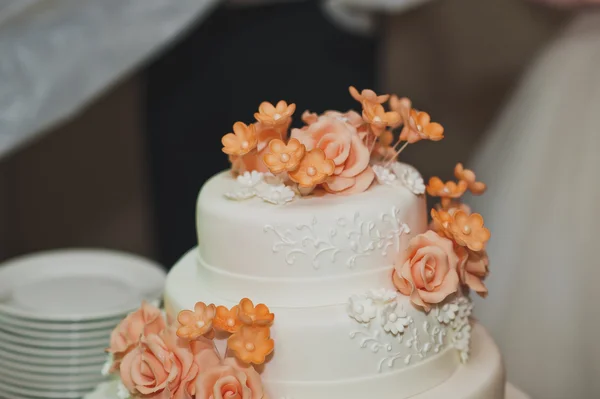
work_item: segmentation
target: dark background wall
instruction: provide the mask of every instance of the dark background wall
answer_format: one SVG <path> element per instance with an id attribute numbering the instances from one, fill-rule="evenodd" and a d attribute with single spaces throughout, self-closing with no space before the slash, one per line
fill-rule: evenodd
<path id="1" fill-rule="evenodd" d="M 195 203 L 200 186 L 211 176 L 228 167 L 227 156 L 221 152 L 220 137 L 230 131 L 233 123 L 239 120 L 249 123 L 261 101 L 275 102 L 282 99 L 297 104 L 296 125 L 303 110 L 348 109 L 357 105 L 347 92 L 349 83 L 361 88 L 376 86 L 374 61 L 376 57 L 375 39 L 353 35 L 336 28 L 323 13 L 318 2 L 307 1 L 252 8 L 221 7 L 170 51 L 150 66 L 146 72 L 146 125 L 148 136 L 159 260 L 166 265 L 171 265 L 187 250 L 195 245 Z"/>

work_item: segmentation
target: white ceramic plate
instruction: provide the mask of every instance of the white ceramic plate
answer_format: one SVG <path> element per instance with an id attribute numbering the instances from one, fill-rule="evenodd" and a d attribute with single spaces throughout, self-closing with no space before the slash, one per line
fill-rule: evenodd
<path id="1" fill-rule="evenodd" d="M 109 346 L 109 337 L 108 335 L 100 339 L 81 341 L 82 340 L 58 341 L 53 341 L 42 339 L 35 339 L 22 337 L 2 331 L 0 326 L 0 342 L 5 342 L 20 346 L 36 348 L 69 349 L 101 348 L 103 349 Z"/>
<path id="2" fill-rule="evenodd" d="M 0 392 L 10 394 L 10 398 L 13 399 L 19 397 L 23 397 L 28 399 L 32 398 L 37 399 L 37 398 L 44 399 L 78 399 L 94 389 L 93 388 L 80 390 L 71 390 L 65 387 L 64 390 L 58 391 L 52 391 L 44 389 L 38 389 L 17 387 L 6 383 L 0 380 Z"/>
<path id="3" fill-rule="evenodd" d="M 23 328 L 11 325 L 7 323 L 0 323 L 0 328 L 5 331 L 12 334 L 29 339 L 38 339 L 49 341 L 63 341 L 61 342 L 76 340 L 84 341 L 88 340 L 105 339 L 109 339 L 112 329 L 105 329 L 85 331 L 46 331 Z"/>
<path id="4" fill-rule="evenodd" d="M 4 349 L 0 348 L 0 359 L 7 361 L 12 361 L 30 365 L 40 365 L 56 367 L 67 366 L 75 367 L 81 365 L 98 365 L 102 366 L 106 360 L 106 354 L 101 354 L 85 357 L 76 357 L 72 358 L 66 357 L 62 357 L 46 358 L 34 355 L 30 355 L 11 352 Z"/>
<path id="5" fill-rule="evenodd" d="M 4 263 L 0 268 L 0 314 L 8 316 L 36 321 L 72 322 L 93 321 L 118 317 L 140 306 L 142 300 L 154 300 L 160 297 L 165 282 L 166 274 L 160 266 L 148 260 L 129 254 L 104 250 L 59 250 L 24 256 Z"/>
<path id="6" fill-rule="evenodd" d="M 45 332 L 49 331 L 62 332 L 75 332 L 97 330 L 112 330 L 126 315 L 117 318 L 100 321 L 83 323 L 63 323 L 39 321 L 17 318 L 4 314 L 0 311 L 0 325 L 7 324 L 20 329 L 30 329 Z"/>
<path id="7" fill-rule="evenodd" d="M 18 385 L 29 386 L 34 386 L 38 383 L 47 384 L 54 386 L 58 385 L 58 387 L 66 385 L 89 384 L 93 384 L 94 386 L 108 379 L 99 372 L 95 374 L 65 375 L 49 375 L 25 373 L 15 370 L 0 368 L 0 378 L 4 377 L 5 379 L 21 380 Z"/>
<path id="8" fill-rule="evenodd" d="M 80 375 L 89 375 L 91 374 L 100 375 L 104 365 L 101 363 L 92 365 L 66 366 L 54 366 L 32 365 L 15 361 L 0 359 L 0 369 L 10 369 L 23 374 L 38 374 L 52 376 L 66 377 Z"/>
<path id="9" fill-rule="evenodd" d="M 14 344 L 0 340 L 0 348 L 6 351 L 18 354 L 30 355 L 31 356 L 49 358 L 83 358 L 93 356 L 97 356 L 105 354 L 104 347 L 94 348 L 70 349 L 59 349 L 37 348 L 28 347 Z"/>

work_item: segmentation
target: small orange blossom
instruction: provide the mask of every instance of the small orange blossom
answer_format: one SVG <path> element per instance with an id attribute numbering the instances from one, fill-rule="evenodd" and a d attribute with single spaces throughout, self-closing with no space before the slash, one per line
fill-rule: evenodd
<path id="1" fill-rule="evenodd" d="M 326 158 L 324 151 L 318 148 L 316 148 L 305 154 L 297 169 L 288 173 L 291 180 L 299 184 L 300 187 L 306 188 L 313 187 L 324 182 L 327 178 L 332 175 L 335 169 L 335 165 L 333 161 Z"/>
<path id="2" fill-rule="evenodd" d="M 380 136 L 388 126 L 393 126 L 399 123 L 401 119 L 399 114 L 397 112 L 393 111 L 386 112 L 383 106 L 380 104 L 367 101 L 363 101 L 363 119 L 370 124 L 373 132 L 376 136 Z"/>
<path id="3" fill-rule="evenodd" d="M 378 95 L 372 90 L 368 89 L 364 89 L 359 93 L 355 87 L 349 86 L 349 91 L 352 97 L 357 101 L 361 103 L 364 101 L 368 101 L 368 102 L 381 104 L 387 101 L 390 95 Z"/>
<path id="4" fill-rule="evenodd" d="M 450 227 L 454 240 L 458 245 L 465 246 L 474 251 L 480 251 L 484 249 L 486 244 L 490 237 L 490 231 L 484 227 L 484 221 L 481 215 L 476 213 L 468 215 L 462 211 L 459 211 L 454 214 L 454 221 Z"/>
<path id="5" fill-rule="evenodd" d="M 224 306 L 218 306 L 216 309 L 216 314 L 213 323 L 215 328 L 219 330 L 225 331 L 231 333 L 238 331 L 242 324 L 238 317 L 239 306 L 235 305 L 230 309 Z"/>
<path id="6" fill-rule="evenodd" d="M 227 343 L 229 349 L 233 351 L 236 357 L 245 363 L 261 364 L 265 362 L 266 358 L 274 349 L 274 342 L 270 337 L 270 331 L 268 327 L 252 326 L 243 325 L 240 330 L 229 337 Z"/>
<path id="7" fill-rule="evenodd" d="M 306 150 L 305 146 L 296 139 L 294 138 L 289 140 L 287 146 L 282 140 L 276 139 L 271 140 L 269 144 L 270 153 L 266 154 L 263 159 L 272 174 L 277 174 L 286 171 L 292 171 L 297 168 L 304 155 Z"/>
<path id="8" fill-rule="evenodd" d="M 244 155 L 256 148 L 258 141 L 255 127 L 253 124 L 247 125 L 241 122 L 236 122 L 233 126 L 234 133 L 229 133 L 222 137 L 222 141 L 223 147 L 222 151 L 227 154 L 235 156 Z"/>
<path id="9" fill-rule="evenodd" d="M 476 175 L 472 170 L 466 169 L 463 167 L 462 163 L 457 163 L 454 170 L 455 177 L 460 180 L 466 181 L 468 185 L 468 189 L 475 195 L 480 195 L 484 193 L 487 187 L 486 187 L 485 183 L 476 181 Z"/>
<path id="10" fill-rule="evenodd" d="M 204 302 L 197 302 L 194 307 L 194 311 L 188 310 L 184 310 L 178 313 L 177 320 L 181 325 L 177 330 L 177 335 L 181 338 L 193 340 L 212 331 L 212 325 L 216 310 L 214 303 L 207 306 Z"/>
<path id="11" fill-rule="evenodd" d="M 295 104 L 289 104 L 281 99 L 275 107 L 270 103 L 265 101 L 260 104 L 258 112 L 254 114 L 256 120 L 266 125 L 273 126 L 278 126 L 287 125 L 290 121 L 290 119 L 296 108 Z"/>
<path id="12" fill-rule="evenodd" d="M 249 325 L 268 326 L 273 322 L 274 318 L 274 314 L 270 312 L 269 308 L 264 304 L 259 304 L 255 307 L 252 301 L 247 298 L 240 300 L 238 317 L 243 324 Z"/>
<path id="13" fill-rule="evenodd" d="M 458 198 L 462 196 L 465 192 L 467 188 L 467 183 L 464 181 L 459 181 L 458 184 L 452 181 L 449 181 L 445 183 L 438 177 L 431 177 L 427 186 L 427 190 L 428 194 L 435 197 L 452 198 Z"/>

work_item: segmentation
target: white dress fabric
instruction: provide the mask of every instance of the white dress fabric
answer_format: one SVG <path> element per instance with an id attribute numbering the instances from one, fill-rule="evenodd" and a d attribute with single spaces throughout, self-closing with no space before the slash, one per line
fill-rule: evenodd
<path id="1" fill-rule="evenodd" d="M 490 189 L 484 196 L 471 199 L 474 210 L 483 214 L 493 236 L 488 247 L 492 274 L 487 281 L 490 297 L 476 302 L 476 314 L 497 341 L 505 358 L 509 378 L 534 398 L 555 399 L 600 398 L 600 256 L 600 246 L 595 237 L 600 223 L 600 8 L 584 10 L 575 17 L 567 28 L 538 58 L 527 73 L 509 104 L 485 139 L 471 166 Z"/>

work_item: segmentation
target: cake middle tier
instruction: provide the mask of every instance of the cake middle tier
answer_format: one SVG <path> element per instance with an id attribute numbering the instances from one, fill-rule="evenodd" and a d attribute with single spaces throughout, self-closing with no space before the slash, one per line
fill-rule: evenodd
<path id="1" fill-rule="evenodd" d="M 235 189 L 236 181 L 227 171 L 210 179 L 202 188 L 197 201 L 197 228 L 199 244 L 198 263 L 207 286 L 225 299 L 238 300 L 241 292 L 258 301 L 289 307 L 326 305 L 344 303 L 351 294 L 375 287 L 391 287 L 391 270 L 399 252 L 404 250 L 412 237 L 425 231 L 427 227 L 426 201 L 424 195 L 416 195 L 402 185 L 378 185 L 363 193 L 350 196 L 343 196 L 327 194 L 299 197 L 284 205 L 273 205 L 256 198 L 239 201 L 228 199 L 225 194 Z"/>

